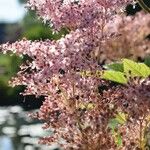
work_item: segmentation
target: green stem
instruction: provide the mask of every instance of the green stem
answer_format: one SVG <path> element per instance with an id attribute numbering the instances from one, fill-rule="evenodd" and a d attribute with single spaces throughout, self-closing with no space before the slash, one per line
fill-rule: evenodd
<path id="1" fill-rule="evenodd" d="M 145 11 L 150 13 L 150 9 L 149 6 L 147 6 L 144 2 L 144 0 L 137 0 L 139 4 Z"/>

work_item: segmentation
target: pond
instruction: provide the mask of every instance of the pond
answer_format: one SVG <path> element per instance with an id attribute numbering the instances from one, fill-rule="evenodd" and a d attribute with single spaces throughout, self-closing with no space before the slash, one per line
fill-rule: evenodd
<path id="1" fill-rule="evenodd" d="M 42 122 L 35 120 L 31 119 L 28 115 L 28 112 L 24 111 L 21 107 L 17 106 L 12 106 L 14 107 L 0 107 L 0 150 L 57 150 L 59 149 L 57 145 L 50 146 L 46 146 L 38 144 L 38 139 L 43 136 L 50 135 L 51 133 L 51 131 L 44 131 L 42 128 Z"/>

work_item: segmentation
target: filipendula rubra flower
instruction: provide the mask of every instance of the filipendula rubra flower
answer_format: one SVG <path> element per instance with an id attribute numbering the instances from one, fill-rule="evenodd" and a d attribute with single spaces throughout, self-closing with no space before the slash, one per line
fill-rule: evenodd
<path id="1" fill-rule="evenodd" d="M 20 71 L 17 73 L 17 77 L 13 78 L 11 82 L 11 86 L 21 85 L 25 85 L 26 88 L 23 94 L 26 95 L 45 96 L 45 100 L 39 111 L 34 115 L 45 122 L 43 128 L 50 128 L 53 132 L 52 136 L 42 138 L 40 143 L 47 144 L 58 143 L 62 147 L 68 150 L 72 149 L 85 150 L 96 150 L 117 149 L 113 139 L 107 126 L 110 118 L 112 118 L 117 112 L 117 108 L 122 108 L 116 100 L 120 101 L 123 91 L 127 88 L 113 87 L 100 92 L 99 89 L 100 85 L 108 87 L 110 84 L 94 76 L 87 77 L 81 75 L 81 71 L 89 71 L 94 72 L 101 69 L 97 61 L 93 56 L 93 52 L 107 39 L 112 38 L 118 33 L 110 29 L 111 23 L 117 19 L 117 11 L 132 1 L 122 0 L 45 0 L 29 0 L 28 7 L 37 11 L 37 14 L 47 22 L 54 28 L 54 31 L 58 31 L 62 28 L 67 28 L 70 32 L 56 41 L 44 40 L 46 41 L 31 41 L 24 39 L 11 44 L 7 43 L 0 46 L 4 53 L 5 52 L 11 51 L 19 55 L 28 55 L 33 61 L 28 61 L 20 67 Z M 124 92 L 124 97 L 126 96 L 126 92 Z"/>

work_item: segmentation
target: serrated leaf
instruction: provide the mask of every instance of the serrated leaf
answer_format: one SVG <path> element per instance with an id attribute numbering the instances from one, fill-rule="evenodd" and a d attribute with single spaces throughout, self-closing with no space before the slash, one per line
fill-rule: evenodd
<path id="1" fill-rule="evenodd" d="M 124 73 L 118 71 L 114 71 L 108 70 L 106 72 L 105 70 L 102 76 L 103 79 L 109 80 L 123 84 L 126 84 L 127 83 L 127 79 L 125 78 Z"/>
<path id="2" fill-rule="evenodd" d="M 131 60 L 127 59 L 123 59 L 124 73 L 128 75 L 131 75 L 132 77 L 136 76 L 147 77 L 150 75 L 150 68 L 146 65 L 143 63 L 137 63 Z M 128 73 L 131 72 L 131 74 Z"/>

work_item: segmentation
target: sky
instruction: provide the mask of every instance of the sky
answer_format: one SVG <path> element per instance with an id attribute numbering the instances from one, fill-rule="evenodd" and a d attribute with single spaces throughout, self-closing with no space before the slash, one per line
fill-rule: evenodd
<path id="1" fill-rule="evenodd" d="M 0 0 L 0 22 L 3 23 L 1 22 L 6 23 L 14 23 L 21 20 L 23 17 L 26 11 L 26 10 L 23 5 L 22 5 L 17 1 L 19 0 Z"/>

